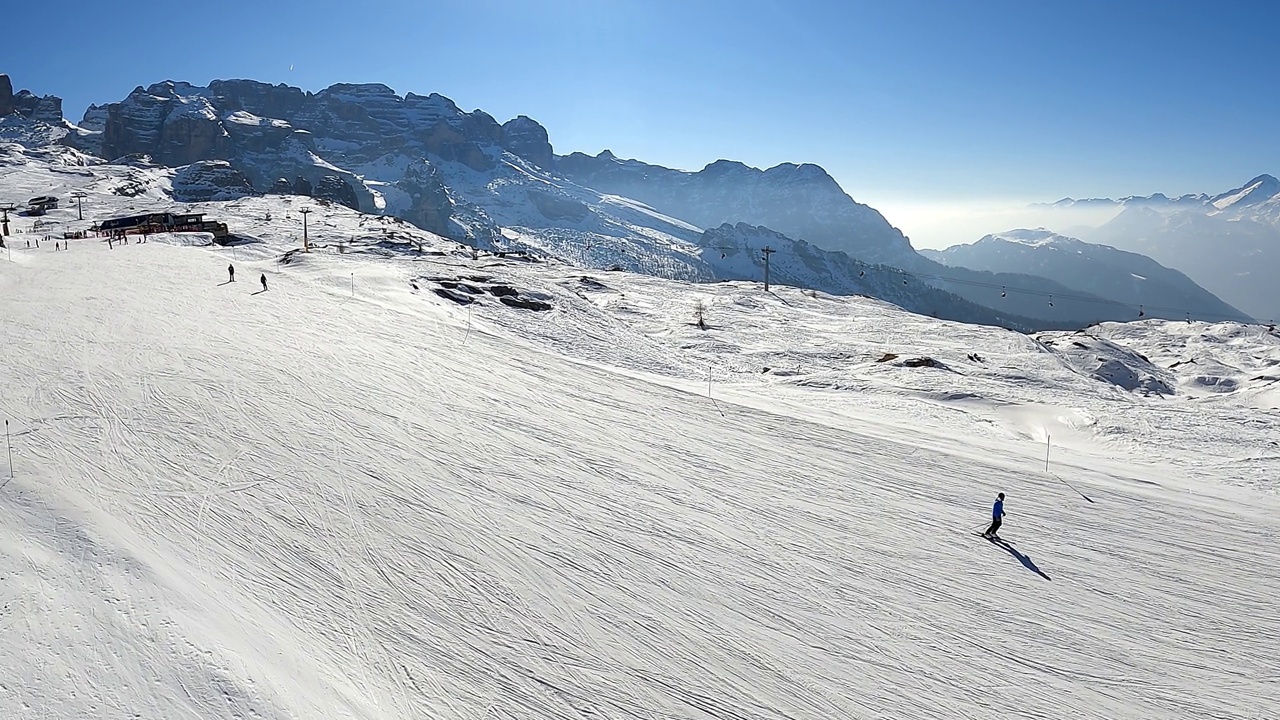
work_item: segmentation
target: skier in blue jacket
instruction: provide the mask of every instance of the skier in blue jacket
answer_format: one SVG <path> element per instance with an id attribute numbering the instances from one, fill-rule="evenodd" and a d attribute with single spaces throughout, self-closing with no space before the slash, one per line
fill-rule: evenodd
<path id="1" fill-rule="evenodd" d="M 993 507 L 992 514 L 993 520 L 989 528 L 983 534 L 984 537 L 991 538 L 999 538 L 996 534 L 1002 523 L 1002 519 L 1005 514 L 1003 508 L 1003 504 L 1005 496 L 1004 493 L 999 493 Z"/>

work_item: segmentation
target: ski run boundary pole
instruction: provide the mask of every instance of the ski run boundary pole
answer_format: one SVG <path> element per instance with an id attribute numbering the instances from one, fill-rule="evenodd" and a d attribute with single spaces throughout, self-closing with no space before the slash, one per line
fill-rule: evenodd
<path id="1" fill-rule="evenodd" d="M 10 437 L 9 422 L 6 418 L 5 423 L 6 444 L 10 474 L 8 479 L 2 484 L 0 484 L 0 488 L 2 488 L 11 482 L 14 476 L 14 471 L 12 457 L 12 451 Z"/>
<path id="2" fill-rule="evenodd" d="M 723 418 L 725 414 L 718 404 L 718 403 L 712 396 L 712 378 L 713 366 L 709 364 L 708 373 L 708 388 L 707 395 Z"/>

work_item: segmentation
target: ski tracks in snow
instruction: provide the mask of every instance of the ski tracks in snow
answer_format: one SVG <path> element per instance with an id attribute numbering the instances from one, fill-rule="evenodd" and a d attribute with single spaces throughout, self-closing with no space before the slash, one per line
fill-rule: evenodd
<path id="1" fill-rule="evenodd" d="M 130 255 L 159 285 L 142 289 L 125 280 L 143 271 L 107 253 L 69 253 L 56 272 L 18 276 L 0 291 L 22 295 L 0 340 L 13 347 L 3 410 L 15 416 L 51 419 L 20 440 L 18 481 L 3 491 L 3 569 L 19 589 L 0 625 L 7 659 L 40 657 L 20 692 L 0 693 L 0 715 L 51 707 L 69 717 L 138 707 L 162 716 L 294 718 L 666 718 L 1023 717 L 1261 717 L 1273 710 L 1280 623 L 1265 591 L 1280 580 L 1273 549 L 1257 539 L 1276 536 L 1274 514 L 1087 472 L 1081 480 L 1099 503 L 1085 504 L 1050 476 L 1019 471 L 973 450 L 925 448 L 849 418 L 817 422 L 739 405 L 723 417 L 702 397 L 574 362 L 486 333 L 473 333 L 464 351 L 422 314 L 359 301 L 331 313 L 324 291 L 285 281 L 250 301 L 204 279 L 207 254 L 156 245 Z M 996 490 L 1009 492 L 1007 533 L 1053 580 L 1047 581 L 987 542 L 957 530 L 979 524 Z M 87 615 L 88 636 L 57 619 Z M 60 694 L 69 676 L 83 689 L 75 699 Z M 114 648 L 120 659 L 97 659 L 98 647 Z"/>

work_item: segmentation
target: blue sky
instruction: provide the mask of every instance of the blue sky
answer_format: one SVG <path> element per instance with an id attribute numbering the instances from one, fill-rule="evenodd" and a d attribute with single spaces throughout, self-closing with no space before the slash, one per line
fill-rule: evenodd
<path id="1" fill-rule="evenodd" d="M 190 4 L 163 2 L 21 4 L 5 10 L 8 28 L 40 28 L 39 32 L 7 32 L 0 48 L 0 68 L 20 87 L 64 97 L 67 115 L 77 121 L 85 106 L 121 99 L 136 86 L 172 78 L 202 85 L 215 78 L 245 77 L 317 90 L 337 82 L 383 82 L 401 93 L 441 92 L 466 109 L 480 108 L 502 120 L 524 113 L 544 123 L 558 152 L 611 150 L 618 155 L 691 170 L 723 157 L 762 167 L 788 161 L 822 164 L 855 199 L 876 206 L 911 235 L 913 215 L 976 212 L 1058 197 L 1221 191 L 1261 173 L 1280 174 L 1274 32 L 1280 25 L 1280 2 L 1037 2 L 994 0 L 881 0 L 876 2 L 596 0 L 340 3 L 259 1 Z"/>

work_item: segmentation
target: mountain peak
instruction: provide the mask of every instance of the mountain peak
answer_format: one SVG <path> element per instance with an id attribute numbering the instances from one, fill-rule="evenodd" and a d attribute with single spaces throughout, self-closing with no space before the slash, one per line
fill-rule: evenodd
<path id="1" fill-rule="evenodd" d="M 1061 235 L 1045 228 L 1041 227 L 1033 229 L 1015 229 L 999 233 L 990 234 L 977 241 L 987 243 L 1004 242 L 1034 247 L 1043 247 L 1053 245 L 1081 244 L 1080 240 Z"/>
<path id="2" fill-rule="evenodd" d="M 741 162 L 724 159 L 718 159 L 704 167 L 702 172 L 714 175 L 731 172 L 750 171 L 754 169 Z"/>
<path id="3" fill-rule="evenodd" d="M 1280 180 L 1268 174 L 1263 174 L 1254 178 L 1244 185 L 1212 198 L 1210 202 L 1218 210 L 1247 208 L 1265 203 L 1280 196 Z"/>

